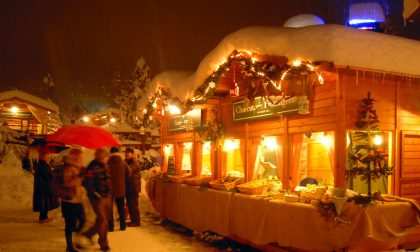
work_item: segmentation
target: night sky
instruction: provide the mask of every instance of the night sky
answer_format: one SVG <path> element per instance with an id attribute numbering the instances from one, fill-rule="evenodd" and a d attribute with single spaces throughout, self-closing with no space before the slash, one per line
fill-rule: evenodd
<path id="1" fill-rule="evenodd" d="M 143 56 L 151 68 L 153 75 L 169 69 L 186 70 L 195 70 L 202 58 L 208 53 L 228 34 L 244 27 L 258 25 L 281 26 L 287 18 L 298 14 L 307 13 L 315 14 L 321 17 L 328 23 L 341 23 L 343 8 L 338 1 L 329 1 L 295 0 L 291 1 L 269 0 L 166 0 L 135 0 L 131 1 L 107 0 L 25 0 L 0 0 L 0 91 L 17 88 L 46 98 L 46 91 L 41 81 L 48 72 L 52 74 L 56 86 L 52 97 L 56 103 L 63 107 L 71 103 L 83 104 L 93 111 L 105 106 L 111 100 L 105 96 L 104 88 L 109 87 L 114 73 L 120 69 L 127 78 L 132 71 L 138 58 Z M 76 94 L 72 99 L 71 93 Z"/>

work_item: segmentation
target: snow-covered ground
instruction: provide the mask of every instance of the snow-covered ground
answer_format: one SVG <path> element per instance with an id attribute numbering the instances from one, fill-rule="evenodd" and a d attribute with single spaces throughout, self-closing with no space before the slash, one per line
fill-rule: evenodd
<path id="1" fill-rule="evenodd" d="M 9 251 L 13 252 L 30 251 L 65 251 L 64 224 L 59 208 L 49 213 L 49 217 L 54 219 L 53 223 L 45 224 L 40 224 L 36 222 L 38 214 L 32 212 L 32 204 L 33 178 L 31 174 L 22 170 L 20 161 L 10 151 L 4 158 L 0 166 L 0 251 Z M 174 232 L 160 225 L 160 222 L 150 216 L 142 213 L 142 227 L 130 228 L 123 232 L 118 230 L 118 224 L 116 224 L 116 231 L 109 234 L 109 240 L 112 251 L 142 251 L 147 252 L 160 251 L 218 251 L 218 250 L 192 238 L 179 233 Z M 151 207 L 144 201 L 148 198 L 144 194 L 140 199 L 140 204 L 143 211 Z M 83 251 L 96 251 L 100 248 L 97 245 Z M 91 213 L 88 213 L 92 219 Z"/>

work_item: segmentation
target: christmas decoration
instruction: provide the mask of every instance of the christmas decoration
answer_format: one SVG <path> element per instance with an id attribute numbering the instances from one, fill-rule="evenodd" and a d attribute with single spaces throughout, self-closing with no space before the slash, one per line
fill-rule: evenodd
<path id="1" fill-rule="evenodd" d="M 62 122 L 58 114 L 49 111 L 47 114 L 46 120 L 47 134 L 51 134 L 63 126 Z"/>
<path id="2" fill-rule="evenodd" d="M 174 160 L 173 156 L 169 156 L 168 159 L 168 163 L 167 174 L 170 175 L 176 175 Z"/>
<path id="3" fill-rule="evenodd" d="M 350 145 L 350 152 L 349 154 L 350 168 L 346 170 L 347 176 L 353 176 L 360 175 L 362 180 L 367 180 L 368 188 L 368 201 L 370 202 L 372 193 L 371 190 L 371 180 L 375 180 L 382 176 L 387 176 L 391 174 L 393 167 L 388 167 L 388 152 L 382 145 L 382 133 L 378 131 L 379 120 L 375 109 L 373 108 L 375 100 L 371 98 L 371 95 L 369 91 L 367 98 L 363 99 L 359 112 L 359 119 L 355 125 L 362 130 L 358 131 L 351 135 L 352 139 L 349 141 L 358 143 L 354 146 Z"/>
<path id="4" fill-rule="evenodd" d="M 287 88 L 283 83 L 288 75 L 294 75 L 298 76 L 298 84 L 304 79 L 304 85 L 301 86 L 305 96 L 308 88 L 306 79 L 312 74 L 316 74 L 319 83 L 323 85 L 323 78 L 315 69 L 314 65 L 307 61 L 295 61 L 291 64 L 284 66 L 280 66 L 272 62 L 260 61 L 257 59 L 257 55 L 247 51 L 240 51 L 234 50 L 228 57 L 226 61 L 220 64 L 217 68 L 196 91 L 194 96 L 183 103 L 177 98 L 172 97 L 169 90 L 160 88 L 150 97 L 149 102 L 143 110 L 143 124 L 147 125 L 151 122 L 148 118 L 152 115 L 154 111 L 159 111 L 162 113 L 167 110 L 167 106 L 174 103 L 179 104 L 181 111 L 186 112 L 193 109 L 194 105 L 205 103 L 208 98 L 212 96 L 222 77 L 233 65 L 233 88 L 229 93 L 233 96 L 240 96 L 244 95 L 249 102 L 253 102 L 254 98 L 258 96 L 262 96 L 266 102 L 277 105 L 286 98 Z M 240 67 L 240 73 L 252 84 L 240 93 L 240 87 L 236 79 L 236 66 Z M 302 99 L 302 105 L 301 114 L 307 114 L 309 110 L 308 106 L 309 102 L 306 96 Z M 275 81 L 276 76 L 280 76 L 281 73 L 281 77 L 279 81 Z"/>

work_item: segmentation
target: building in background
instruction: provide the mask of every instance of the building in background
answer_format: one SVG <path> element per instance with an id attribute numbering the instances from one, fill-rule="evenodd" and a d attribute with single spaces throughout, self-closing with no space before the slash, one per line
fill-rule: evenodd
<path id="1" fill-rule="evenodd" d="M 1 124 L 15 130 L 22 131 L 28 131 L 35 134 L 47 134 L 52 132 L 58 128 L 61 124 L 61 121 L 58 115 L 59 113 L 59 107 L 53 102 L 19 90 L 11 90 L 11 91 L 0 92 L 0 112 Z"/>

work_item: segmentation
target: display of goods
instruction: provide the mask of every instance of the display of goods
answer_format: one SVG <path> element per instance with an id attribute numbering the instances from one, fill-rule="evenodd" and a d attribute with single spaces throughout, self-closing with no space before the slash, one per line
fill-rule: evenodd
<path id="1" fill-rule="evenodd" d="M 285 201 L 288 202 L 297 202 L 299 201 L 299 197 L 297 195 L 291 194 L 286 194 L 284 197 Z"/>
<path id="2" fill-rule="evenodd" d="M 260 179 L 262 180 L 258 180 L 254 181 L 239 185 L 237 187 L 240 193 L 251 195 L 258 195 L 262 194 L 267 191 L 268 184 L 268 180 L 266 179 Z"/>
<path id="3" fill-rule="evenodd" d="M 169 178 L 171 182 L 178 183 L 182 183 L 184 182 L 186 178 L 190 177 L 193 175 L 190 173 L 184 173 L 182 174 L 172 175 L 168 175 L 168 179 Z"/>
<path id="4" fill-rule="evenodd" d="M 230 190 L 234 188 L 237 185 L 243 182 L 243 178 L 232 177 L 228 176 L 223 179 L 220 179 L 209 182 L 209 186 L 213 189 L 220 190 Z"/>
<path id="5" fill-rule="evenodd" d="M 212 178 L 211 176 L 197 176 L 193 177 L 185 178 L 184 183 L 187 184 L 195 186 L 199 186 L 206 183 L 210 182 Z"/>

